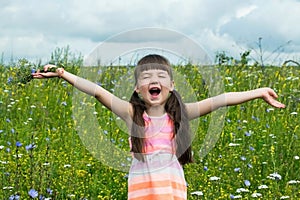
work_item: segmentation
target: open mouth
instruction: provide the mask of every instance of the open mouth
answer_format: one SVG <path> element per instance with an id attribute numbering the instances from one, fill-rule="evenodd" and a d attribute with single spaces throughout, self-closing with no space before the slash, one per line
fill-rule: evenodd
<path id="1" fill-rule="evenodd" d="M 150 89 L 149 92 L 152 96 L 158 96 L 160 94 L 161 90 L 161 89 L 157 87 L 154 87 Z"/>

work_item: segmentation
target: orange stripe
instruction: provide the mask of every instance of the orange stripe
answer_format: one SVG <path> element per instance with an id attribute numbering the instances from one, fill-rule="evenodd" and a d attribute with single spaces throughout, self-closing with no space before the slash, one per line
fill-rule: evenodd
<path id="1" fill-rule="evenodd" d="M 148 195 L 134 198 L 130 198 L 130 200 L 158 200 L 165 199 L 180 200 L 186 200 L 185 198 L 173 196 L 172 194 L 158 194 L 160 195 L 154 194 L 150 194 Z"/>
<path id="2" fill-rule="evenodd" d="M 180 184 L 185 183 L 185 181 L 184 177 L 179 176 L 178 171 L 176 175 L 172 174 L 175 172 L 170 172 L 167 174 L 165 174 L 169 172 L 162 172 L 164 173 L 156 173 L 150 176 L 141 176 L 140 174 L 134 175 L 136 174 L 132 173 L 129 181 L 130 181 L 130 185 L 139 184 L 137 183 L 152 182 L 150 181 L 155 182 L 160 181 L 171 180 Z M 179 169 L 170 168 L 174 171 L 178 170 Z"/>
<path id="3" fill-rule="evenodd" d="M 144 182 L 136 184 L 134 184 L 130 185 L 129 190 L 133 192 L 134 191 L 136 191 L 147 188 L 152 188 L 169 187 L 170 185 L 170 181 L 157 181 L 153 182 Z M 177 189 L 179 190 L 186 191 L 186 186 L 182 184 L 175 182 L 171 182 L 171 185 L 173 189 Z"/>

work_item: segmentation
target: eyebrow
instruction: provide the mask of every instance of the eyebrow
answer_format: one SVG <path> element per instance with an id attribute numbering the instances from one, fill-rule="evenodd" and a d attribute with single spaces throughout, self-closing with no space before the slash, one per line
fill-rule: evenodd
<path id="1" fill-rule="evenodd" d="M 154 72 L 148 72 L 148 70 L 146 71 L 141 72 L 141 75 L 150 75 L 154 73 L 161 74 L 168 74 L 168 72 L 163 70 L 162 71 Z"/>

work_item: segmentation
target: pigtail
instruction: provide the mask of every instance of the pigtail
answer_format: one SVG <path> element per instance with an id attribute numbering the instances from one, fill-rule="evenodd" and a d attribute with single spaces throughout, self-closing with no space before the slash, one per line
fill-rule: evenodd
<path id="1" fill-rule="evenodd" d="M 174 125 L 174 135 L 176 143 L 176 155 L 181 165 L 182 165 L 193 162 L 192 156 L 191 143 L 191 136 L 190 132 L 189 121 L 186 108 L 179 94 L 176 90 L 172 90 L 171 94 L 166 103 L 165 107 L 166 111 L 169 115 L 173 121 Z"/>
<path id="2" fill-rule="evenodd" d="M 144 140 L 145 136 L 144 135 L 144 131 L 145 123 L 143 118 L 143 114 L 146 109 L 145 104 L 142 100 L 138 95 L 138 94 L 135 90 L 130 99 L 130 103 L 132 104 L 133 108 L 133 121 L 131 129 L 131 138 L 130 136 L 131 142 L 131 152 L 133 152 L 135 158 L 141 161 L 144 161 L 143 153 L 144 151 Z"/>

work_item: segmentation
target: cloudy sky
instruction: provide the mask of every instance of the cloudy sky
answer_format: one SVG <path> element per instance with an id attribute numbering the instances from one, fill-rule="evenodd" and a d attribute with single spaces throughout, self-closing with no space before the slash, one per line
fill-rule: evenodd
<path id="1" fill-rule="evenodd" d="M 300 60 L 300 27 L 298 22 L 300 18 L 300 0 L 250 0 L 246 1 L 236 0 L 157 0 L 150 1 L 140 0 L 130 0 L 126 1 L 116 0 L 67 0 L 63 1 L 57 0 L 46 0 L 42 1 L 34 0 L 11 0 L 0 2 L 1 9 L 0 14 L 1 19 L 0 26 L 0 49 L 2 56 L 2 60 L 25 58 L 32 60 L 48 60 L 55 48 L 61 48 L 69 46 L 72 52 L 84 55 L 88 54 L 98 45 L 118 34 L 132 30 L 150 27 L 172 30 L 185 35 L 202 46 L 213 59 L 217 52 L 224 52 L 229 56 L 239 58 L 240 53 L 251 49 L 251 58 L 258 60 L 261 55 L 264 61 L 279 64 L 288 59 Z M 258 50 L 260 37 L 262 52 Z M 137 42 L 131 38 L 131 42 Z"/>

